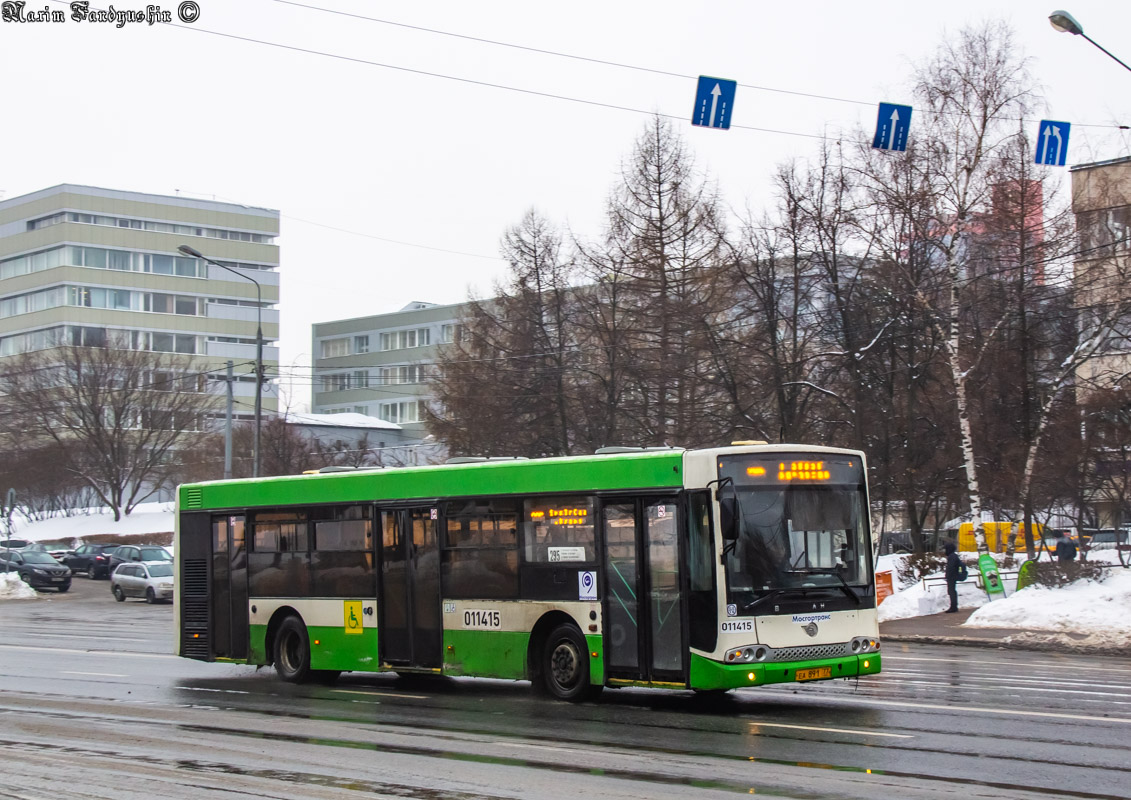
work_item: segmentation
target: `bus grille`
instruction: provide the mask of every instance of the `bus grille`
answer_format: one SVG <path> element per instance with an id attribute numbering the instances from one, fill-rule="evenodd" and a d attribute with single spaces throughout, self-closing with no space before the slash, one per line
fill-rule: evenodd
<path id="1" fill-rule="evenodd" d="M 207 562 L 203 559 L 186 559 L 182 564 L 181 587 L 181 596 L 194 596 L 198 595 L 206 597 L 208 593 L 207 580 Z"/>
<path id="2" fill-rule="evenodd" d="M 181 621 L 182 635 L 181 652 L 184 657 L 206 660 L 209 658 L 209 608 L 207 570 L 207 562 L 203 559 L 186 559 L 182 564 L 180 584 Z"/>
<path id="3" fill-rule="evenodd" d="M 851 643 L 836 643 L 838 644 L 821 645 L 776 649 L 772 651 L 771 660 L 776 662 L 833 658 L 850 654 Z"/>

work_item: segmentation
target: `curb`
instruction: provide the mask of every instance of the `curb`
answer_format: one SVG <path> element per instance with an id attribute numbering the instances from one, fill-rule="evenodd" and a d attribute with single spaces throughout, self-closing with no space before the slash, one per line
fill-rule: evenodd
<path id="1" fill-rule="evenodd" d="M 1001 649 L 1046 652 L 1054 652 L 1078 655 L 1087 655 L 1131 657 L 1131 646 L 1089 644 L 1076 641 L 1062 635 L 1032 632 L 1022 632 L 999 639 L 972 637 L 913 634 L 881 634 L 881 643 L 895 642 L 948 645 L 989 649 Z"/>

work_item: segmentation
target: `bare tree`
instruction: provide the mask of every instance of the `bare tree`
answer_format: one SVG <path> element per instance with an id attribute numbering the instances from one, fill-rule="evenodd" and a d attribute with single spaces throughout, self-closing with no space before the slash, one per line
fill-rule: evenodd
<path id="1" fill-rule="evenodd" d="M 537 456 L 569 454 L 574 445 L 574 397 L 576 349 L 570 322 L 573 294 L 570 287 L 571 263 L 561 255 L 561 237 L 543 216 L 532 210 L 504 235 L 501 248 L 510 265 L 509 280 L 496 286 L 496 297 L 489 301 L 473 301 L 461 322 L 457 339 L 442 348 L 430 384 L 438 403 L 428 410 L 430 430 L 456 454 Z"/>
<path id="2" fill-rule="evenodd" d="M 206 393 L 204 378 L 185 357 L 133 350 L 108 342 L 106 347 L 65 346 L 15 356 L 0 365 L 0 393 L 5 395 L 8 411 L 3 424 L 9 441 L 29 451 L 53 445 L 67 471 L 92 490 L 101 503 L 112 510 L 116 520 L 165 486 L 169 473 L 166 462 L 202 428 L 202 416 L 215 407 L 215 397 Z"/>
<path id="3" fill-rule="evenodd" d="M 588 301 L 585 340 L 597 346 L 589 351 L 599 356 L 607 406 L 604 416 L 616 419 L 604 426 L 624 441 L 614 443 L 690 445 L 715 439 L 715 433 L 709 430 L 701 407 L 715 401 L 704 392 L 714 391 L 707 379 L 708 364 L 701 357 L 705 350 L 705 324 L 713 319 L 729 289 L 716 278 L 728 251 L 716 190 L 695 172 L 690 154 L 669 122 L 656 116 L 637 140 L 632 153 L 622 167 L 622 179 L 607 201 L 607 232 L 600 246 L 581 246 L 582 260 L 594 289 L 583 297 Z"/>

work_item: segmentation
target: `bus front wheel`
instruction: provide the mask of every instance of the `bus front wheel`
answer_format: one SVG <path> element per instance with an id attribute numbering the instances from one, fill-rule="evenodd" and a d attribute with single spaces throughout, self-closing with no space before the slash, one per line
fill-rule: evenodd
<path id="1" fill-rule="evenodd" d="M 299 683 L 306 681 L 310 675 L 310 655 L 309 642 L 305 625 L 296 616 L 288 616 L 281 624 L 275 636 L 274 659 L 275 668 L 279 677 L 288 682 Z"/>
<path id="2" fill-rule="evenodd" d="M 585 699 L 593 692 L 590 685 L 588 648 L 584 638 L 575 626 L 570 624 L 562 624 L 555 628 L 545 642 L 541 673 L 545 688 L 551 695 L 560 700 L 575 701 Z"/>

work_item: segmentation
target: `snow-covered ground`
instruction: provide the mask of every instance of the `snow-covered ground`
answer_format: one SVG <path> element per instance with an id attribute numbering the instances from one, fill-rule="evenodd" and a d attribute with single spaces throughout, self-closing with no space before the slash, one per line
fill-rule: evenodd
<path id="1" fill-rule="evenodd" d="M 963 627 L 1006 628 L 1054 633 L 1070 633 L 1091 643 L 1119 647 L 1131 647 L 1131 570 L 1120 568 L 1116 552 L 1100 551 L 1089 554 L 1089 562 L 1103 561 L 1114 564 L 1101 581 L 1080 580 L 1061 588 L 1030 586 L 1015 592 L 1015 576 L 1002 575 L 1007 597 L 990 602 L 985 592 L 976 585 L 972 566 L 970 579 L 958 584 L 959 608 L 976 608 Z M 919 581 L 901 589 L 896 569 L 903 556 L 882 556 L 876 565 L 879 571 L 892 570 L 894 593 L 880 604 L 878 615 L 881 622 L 943 612 L 948 604 L 945 583 L 933 582 L 928 589 Z M 942 578 L 941 572 L 932 577 Z"/>
<path id="2" fill-rule="evenodd" d="M 174 512 L 172 503 L 148 503 L 140 505 L 129 515 L 116 522 L 110 514 L 100 509 L 93 509 L 88 513 L 28 523 L 17 518 L 13 520 L 13 537 L 35 541 L 62 541 L 80 539 L 89 536 L 108 534 L 125 537 L 147 534 L 172 532 L 174 528 Z"/>

